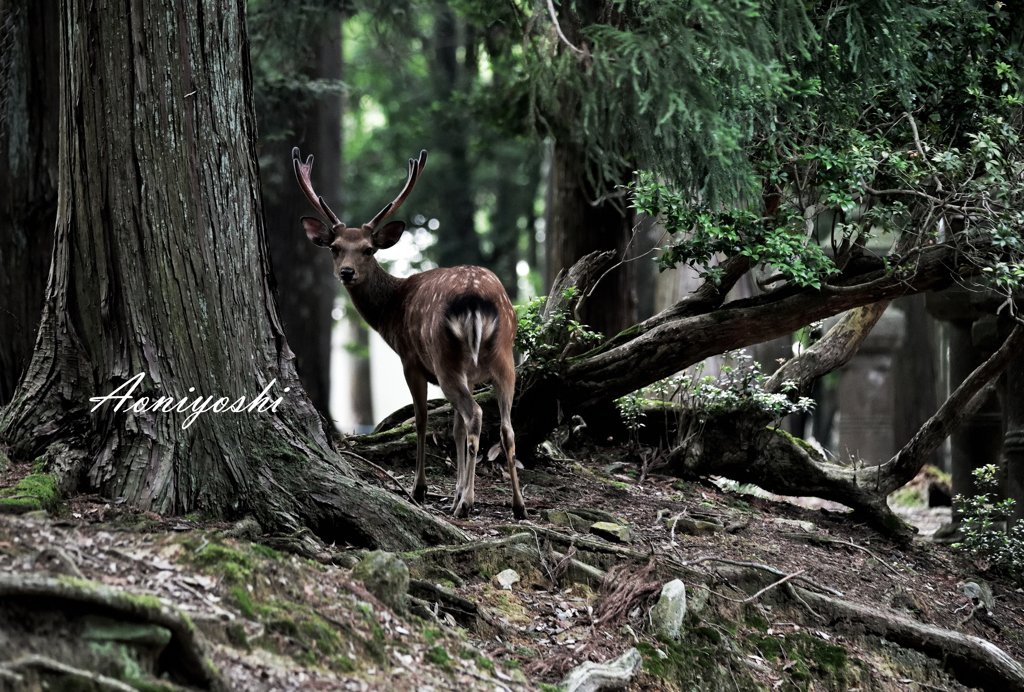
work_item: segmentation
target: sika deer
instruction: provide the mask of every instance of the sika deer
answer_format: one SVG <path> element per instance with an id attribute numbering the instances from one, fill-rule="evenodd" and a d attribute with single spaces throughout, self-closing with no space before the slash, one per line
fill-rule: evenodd
<path id="1" fill-rule="evenodd" d="M 454 435 L 457 451 L 457 480 L 453 511 L 456 517 L 466 518 L 474 502 L 475 463 L 480 442 L 482 411 L 472 396 L 473 384 L 491 380 L 499 407 L 502 444 L 512 485 L 514 517 L 525 519 L 525 507 L 517 480 L 514 435 L 510 419 L 515 380 L 513 353 L 516 319 L 510 300 L 497 277 L 486 268 L 471 266 L 432 269 L 402 280 L 387 273 L 373 257 L 377 250 L 395 246 L 404 231 L 405 221 L 392 221 L 377 227 L 400 206 L 413 188 L 426 163 L 427 152 L 422 150 L 418 160 L 410 158 L 407 182 L 399 195 L 361 228 L 347 228 L 314 191 L 310 179 L 313 156 L 302 164 L 298 147 L 293 149 L 293 163 L 299 184 L 314 207 L 330 221 L 330 226 L 313 217 L 301 218 L 307 235 L 314 244 L 332 250 L 336 275 L 345 286 L 359 314 L 399 354 L 414 405 L 417 442 L 414 500 L 424 501 L 427 489 L 425 473 L 425 438 L 427 418 L 427 382 L 438 384 L 454 410 Z"/>

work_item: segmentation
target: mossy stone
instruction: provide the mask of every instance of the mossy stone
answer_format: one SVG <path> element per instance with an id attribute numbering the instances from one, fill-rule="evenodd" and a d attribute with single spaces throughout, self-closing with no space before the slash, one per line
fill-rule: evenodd
<path id="1" fill-rule="evenodd" d="M 397 611 L 403 611 L 407 602 L 410 576 L 408 566 L 394 553 L 374 550 L 355 566 L 352 573 L 353 578 L 361 580 L 369 591 L 386 604 Z"/>

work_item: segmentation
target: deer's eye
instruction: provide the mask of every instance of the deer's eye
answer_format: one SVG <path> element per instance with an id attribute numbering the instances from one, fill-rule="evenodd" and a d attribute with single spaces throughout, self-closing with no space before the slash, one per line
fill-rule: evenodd
<path id="1" fill-rule="evenodd" d="M 374 255 L 376 251 L 376 249 L 371 247 L 372 248 L 366 248 L 363 252 L 364 256 L 368 257 Z"/>
<path id="2" fill-rule="evenodd" d="M 332 253 L 332 254 L 336 255 L 339 253 L 339 249 L 337 247 L 333 247 L 333 245 L 330 249 Z"/>

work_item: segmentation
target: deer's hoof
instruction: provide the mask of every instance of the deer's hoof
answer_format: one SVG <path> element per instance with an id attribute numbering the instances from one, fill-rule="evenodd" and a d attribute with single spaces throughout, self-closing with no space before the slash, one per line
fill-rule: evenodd
<path id="1" fill-rule="evenodd" d="M 460 501 L 454 510 L 454 517 L 461 519 L 467 519 L 469 515 L 472 508 L 472 504 Z"/>
<path id="2" fill-rule="evenodd" d="M 513 506 L 513 515 L 516 520 L 524 520 L 527 518 L 527 514 L 525 506 L 522 505 L 518 506 Z"/>
<path id="3" fill-rule="evenodd" d="M 427 485 L 418 486 L 418 485 L 414 487 L 412 495 L 414 500 L 419 503 L 423 503 L 426 499 L 427 491 Z"/>

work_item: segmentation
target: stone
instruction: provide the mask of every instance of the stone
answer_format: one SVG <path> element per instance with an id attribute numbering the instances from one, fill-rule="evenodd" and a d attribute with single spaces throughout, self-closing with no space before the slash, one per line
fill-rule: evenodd
<path id="1" fill-rule="evenodd" d="M 812 533 L 816 532 L 817 528 L 813 522 L 779 518 L 775 518 L 773 523 L 782 528 L 784 528 L 803 531 L 808 533 Z"/>
<path id="2" fill-rule="evenodd" d="M 589 530 L 594 521 L 589 521 L 583 517 L 571 512 L 558 511 L 552 510 L 542 510 L 540 514 L 543 519 L 553 524 L 584 532 Z"/>
<path id="3" fill-rule="evenodd" d="M 610 522 L 597 522 L 590 527 L 590 532 L 612 542 L 627 543 L 631 542 L 631 533 L 628 527 L 618 524 Z"/>
<path id="4" fill-rule="evenodd" d="M 367 554 L 352 571 L 352 577 L 362 581 L 369 592 L 396 611 L 403 611 L 408 597 L 409 582 L 410 578 L 407 565 L 393 553 L 381 551 L 374 551 Z"/>
<path id="5" fill-rule="evenodd" d="M 499 573 L 495 578 L 499 585 L 505 590 L 511 590 L 513 584 L 520 581 L 520 575 L 513 569 L 509 568 Z"/>
<path id="6" fill-rule="evenodd" d="M 570 671 L 559 687 L 566 692 L 608 692 L 627 688 L 635 676 L 640 672 L 642 665 L 642 656 L 636 648 L 630 648 L 619 657 L 607 663 L 601 664 L 588 661 Z"/>
<path id="7" fill-rule="evenodd" d="M 224 537 L 240 540 L 245 540 L 254 541 L 262 535 L 263 531 L 261 525 L 251 516 L 243 519 L 236 523 L 230 528 L 223 532 Z"/>
<path id="8" fill-rule="evenodd" d="M 669 531 L 674 530 L 676 534 L 683 534 L 697 536 L 703 536 L 712 535 L 726 530 L 722 525 L 711 522 L 697 520 L 681 517 L 674 517 L 666 520 L 666 526 Z"/>
<path id="9" fill-rule="evenodd" d="M 592 523 L 601 521 L 622 524 L 622 520 L 608 512 L 602 510 L 590 508 L 575 508 L 568 510 L 570 514 L 578 515 L 584 519 L 588 520 Z"/>
<path id="10" fill-rule="evenodd" d="M 675 579 L 666 583 L 663 587 L 658 601 L 651 612 L 651 620 L 655 634 L 669 639 L 678 641 L 687 611 L 687 606 L 685 586 L 681 580 Z"/>

